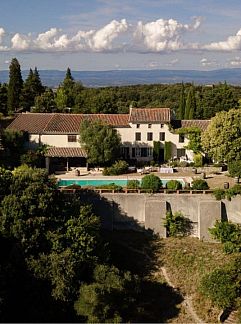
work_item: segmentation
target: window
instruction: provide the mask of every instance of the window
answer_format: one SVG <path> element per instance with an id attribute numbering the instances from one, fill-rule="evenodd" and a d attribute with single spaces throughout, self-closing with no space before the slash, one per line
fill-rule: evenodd
<path id="1" fill-rule="evenodd" d="M 177 158 L 178 158 L 182 157 L 186 155 L 186 153 L 185 149 L 177 149 Z"/>
<path id="2" fill-rule="evenodd" d="M 148 128 L 151 128 L 152 126 L 152 124 L 148 124 Z"/>
<path id="3" fill-rule="evenodd" d="M 75 135 L 68 135 L 68 142 L 77 142 L 77 136 Z"/>
<path id="4" fill-rule="evenodd" d="M 179 134 L 179 143 L 184 143 L 185 136 L 183 134 Z"/>
<path id="5" fill-rule="evenodd" d="M 140 124 L 136 124 L 136 128 L 140 128 Z"/>
<path id="6" fill-rule="evenodd" d="M 160 132 L 159 135 L 159 140 L 161 141 L 165 141 L 165 132 Z"/>
<path id="7" fill-rule="evenodd" d="M 152 141 L 153 139 L 153 133 L 152 132 L 148 132 L 147 135 L 147 141 Z"/>
<path id="8" fill-rule="evenodd" d="M 165 125 L 161 123 L 160 126 L 160 128 L 163 128 L 164 126 Z"/>
<path id="9" fill-rule="evenodd" d="M 135 140 L 137 141 L 141 141 L 141 134 L 142 133 L 138 132 L 136 133 L 135 134 Z"/>

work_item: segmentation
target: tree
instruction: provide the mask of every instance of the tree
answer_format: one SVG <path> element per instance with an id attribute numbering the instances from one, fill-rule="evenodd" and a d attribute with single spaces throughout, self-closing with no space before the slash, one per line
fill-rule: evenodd
<path id="1" fill-rule="evenodd" d="M 89 284 L 84 284 L 80 287 L 78 300 L 75 303 L 75 309 L 78 314 L 86 317 L 89 323 L 111 323 L 129 322 L 128 314 L 132 313 L 137 301 L 137 296 L 139 289 L 139 282 L 137 276 L 131 275 L 131 272 L 122 272 L 113 266 L 99 265 L 94 269 L 93 283 Z"/>
<path id="2" fill-rule="evenodd" d="M 188 93 L 186 103 L 184 118 L 188 120 L 190 119 L 194 119 L 194 117 L 196 110 L 196 101 L 195 97 L 194 88 L 195 87 L 191 86 Z"/>
<path id="3" fill-rule="evenodd" d="M 178 114 L 178 119 L 182 120 L 183 118 L 184 120 L 185 108 L 186 104 L 185 95 L 185 88 L 183 82 L 182 83 L 181 93 L 179 101 Z"/>
<path id="4" fill-rule="evenodd" d="M 184 127 L 186 128 L 182 128 L 177 132 L 180 134 L 185 135 L 188 137 L 189 141 L 188 145 L 185 147 L 189 150 L 191 150 L 195 153 L 197 153 L 202 152 L 201 137 L 201 129 L 197 127 Z"/>
<path id="5" fill-rule="evenodd" d="M 235 160 L 241 160 L 241 126 L 240 122 L 241 118 L 241 110 L 237 109 L 232 109 L 227 112 L 223 111 L 216 114 L 216 116 L 212 118 L 210 123 L 206 131 L 202 133 L 201 140 L 204 151 L 212 158 L 217 162 L 229 162 Z"/>
<path id="6" fill-rule="evenodd" d="M 35 98 L 35 107 L 30 111 L 34 112 L 53 112 L 56 106 L 56 103 L 55 103 L 53 91 L 50 89 L 46 89 L 45 92 Z"/>
<path id="7" fill-rule="evenodd" d="M 35 98 L 43 93 L 44 89 L 41 82 L 37 68 L 35 67 L 34 73 L 31 67 L 28 76 L 24 82 L 21 97 L 21 103 L 24 109 L 29 111 L 32 106 L 33 108 L 34 104 Z"/>
<path id="8" fill-rule="evenodd" d="M 4 84 L 0 84 L 0 113 L 4 115 L 7 115 L 8 113 L 7 103 L 8 101 L 8 88 L 6 83 L 2 83 Z"/>
<path id="9" fill-rule="evenodd" d="M 88 162 L 97 165 L 108 165 L 112 163 L 117 160 L 120 155 L 120 148 L 121 140 L 120 136 L 115 129 L 108 125 L 107 125 L 101 121 L 90 121 L 86 120 L 81 123 L 80 129 L 80 142 L 84 147 L 87 153 L 87 157 Z"/>
<path id="10" fill-rule="evenodd" d="M 8 96 L 8 112 L 11 113 L 15 111 L 19 108 L 20 108 L 20 97 L 22 89 L 23 84 L 23 80 L 22 79 L 20 65 L 17 59 L 13 58 L 10 65 L 9 70 L 9 75 Z"/>

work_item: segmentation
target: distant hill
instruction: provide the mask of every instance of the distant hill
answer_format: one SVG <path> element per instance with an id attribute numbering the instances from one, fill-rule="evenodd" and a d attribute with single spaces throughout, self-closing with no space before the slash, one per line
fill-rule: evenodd
<path id="1" fill-rule="evenodd" d="M 187 70 L 122 70 L 100 71 L 72 71 L 72 74 L 75 80 L 79 80 L 86 86 L 92 87 L 111 86 L 131 85 L 136 84 L 174 83 L 187 82 L 192 82 L 195 84 L 214 84 L 225 81 L 230 84 L 237 85 L 241 85 L 241 68 L 234 68 L 232 69 L 222 69 L 209 71 Z M 64 78 L 66 72 L 57 70 L 40 70 L 39 72 L 43 84 L 50 87 L 57 87 Z M 0 82 L 8 82 L 8 77 L 9 71 L 5 70 L 0 72 Z M 22 71 L 23 78 L 26 78 L 29 71 Z"/>

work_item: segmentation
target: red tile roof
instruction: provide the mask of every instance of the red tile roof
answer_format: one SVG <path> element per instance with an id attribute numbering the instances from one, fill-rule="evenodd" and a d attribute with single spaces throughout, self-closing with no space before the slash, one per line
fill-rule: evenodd
<path id="1" fill-rule="evenodd" d="M 54 133 L 58 134 L 61 133 L 73 133 L 78 134 L 79 132 L 81 122 L 86 119 L 91 121 L 96 120 L 101 120 L 109 125 L 116 127 L 129 127 L 128 119 L 130 118 L 128 114 L 57 114 L 48 113 L 50 114 L 34 113 L 22 113 L 24 114 L 19 114 L 16 118 L 8 127 L 9 128 L 17 130 L 21 130 L 36 134 L 43 133 L 47 133 L 51 134 Z"/>
<path id="2" fill-rule="evenodd" d="M 205 131 L 207 128 L 210 122 L 210 120 L 181 120 L 181 126 L 182 128 L 191 127 L 197 127 L 201 129 L 201 131 Z"/>
<path id="3" fill-rule="evenodd" d="M 170 122 L 171 118 L 170 108 L 132 108 L 130 112 L 130 116 L 129 121 L 132 123 L 140 123 L 144 122 L 149 123 L 162 123 Z"/>
<path id="4" fill-rule="evenodd" d="M 7 128 L 8 128 L 20 131 L 20 130 L 24 131 L 28 131 L 30 133 L 38 133 L 36 134 L 42 133 L 44 129 L 52 118 L 53 118 L 54 114 L 48 113 L 24 113 L 18 115 Z"/>
<path id="5" fill-rule="evenodd" d="M 46 153 L 45 154 L 46 157 L 85 157 L 87 156 L 85 150 L 81 148 L 76 147 L 78 148 L 60 147 L 50 147 Z"/>

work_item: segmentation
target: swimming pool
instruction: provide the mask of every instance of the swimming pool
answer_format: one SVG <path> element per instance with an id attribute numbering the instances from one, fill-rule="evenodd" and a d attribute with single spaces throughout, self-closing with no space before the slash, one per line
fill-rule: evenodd
<path id="1" fill-rule="evenodd" d="M 108 185 L 114 183 L 117 185 L 124 187 L 128 186 L 127 185 L 127 181 L 131 179 L 127 179 L 103 179 L 92 179 L 86 180 L 88 179 L 83 180 L 75 179 L 62 179 L 58 181 L 58 185 L 59 187 L 63 187 L 75 184 L 78 185 L 85 187 L 83 186 L 95 186 Z M 164 188 L 166 184 L 166 183 L 171 180 L 178 180 L 182 185 L 183 188 L 185 185 L 185 181 L 182 179 L 161 179 Z"/>

